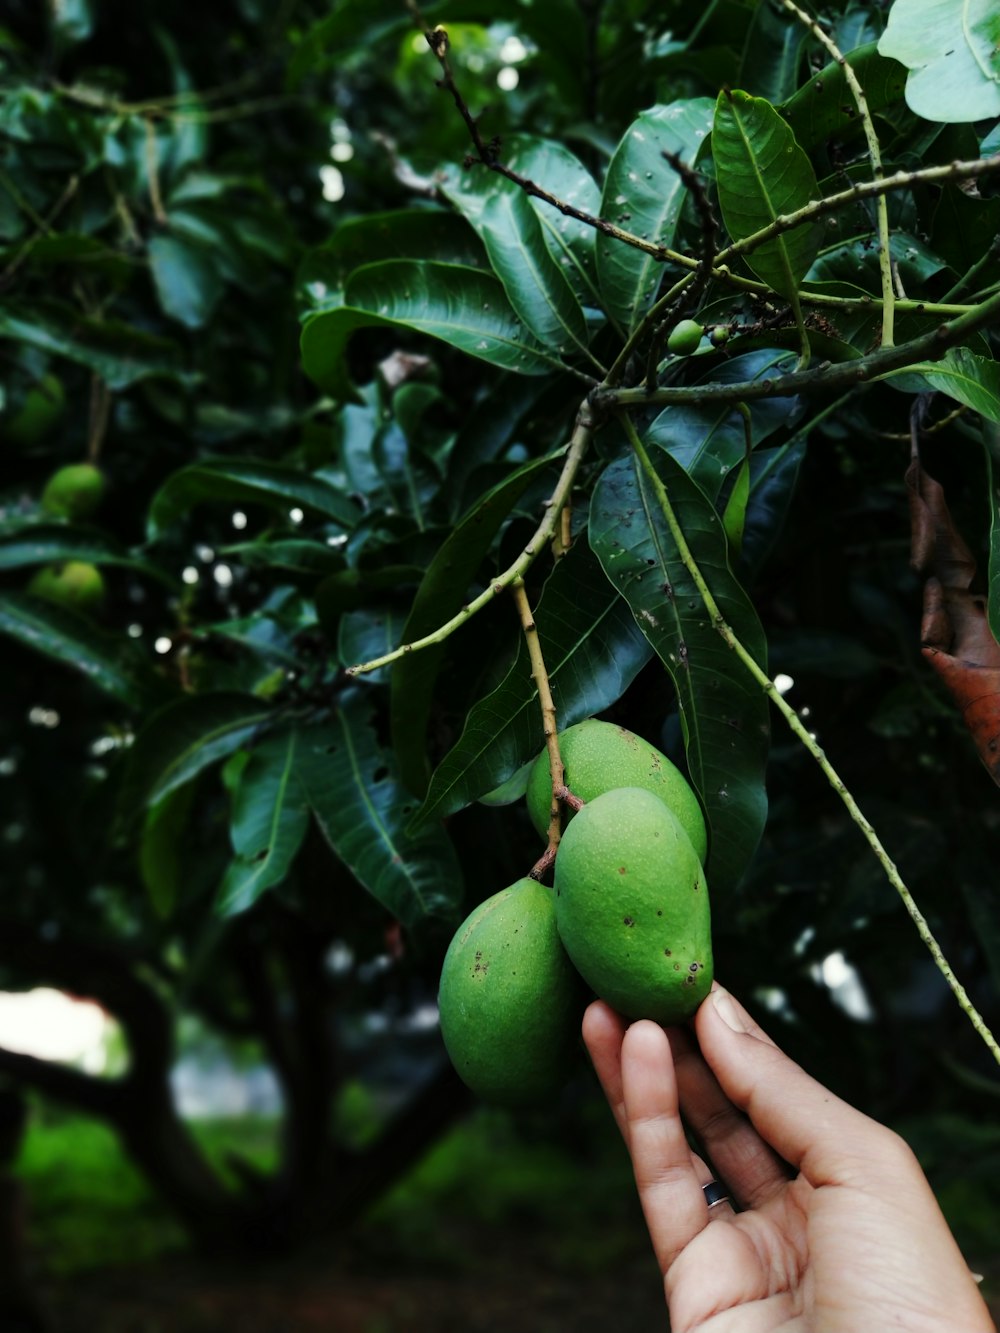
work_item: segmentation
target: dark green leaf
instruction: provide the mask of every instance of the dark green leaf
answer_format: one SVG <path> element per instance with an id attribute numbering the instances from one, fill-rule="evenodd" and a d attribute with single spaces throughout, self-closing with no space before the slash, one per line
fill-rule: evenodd
<path id="1" fill-rule="evenodd" d="M 537 339 L 550 349 L 566 356 L 586 349 L 587 330 L 583 312 L 563 269 L 548 247 L 541 222 L 526 194 L 514 182 L 481 169 L 445 176 L 442 189 L 462 211 L 484 242 L 493 271 L 500 279 L 512 308 Z"/>
<path id="2" fill-rule="evenodd" d="M 156 712 L 139 732 L 130 752 L 120 798 L 124 814 L 130 818 L 144 806 L 155 804 L 212 765 L 229 756 L 252 739 L 271 717 L 271 709 L 253 696 L 230 693 L 211 693 L 183 697 Z"/>
<path id="3" fill-rule="evenodd" d="M 809 159 L 795 140 L 792 130 L 767 101 L 736 90 L 719 94 L 711 140 L 720 202 L 727 229 L 735 242 L 751 236 L 781 216 L 791 214 L 819 197 L 818 185 Z M 806 225 L 780 235 L 753 250 L 745 259 L 753 271 L 777 292 L 791 299 L 818 252 L 819 232 L 812 226 Z"/>
<path id="4" fill-rule="evenodd" d="M 165 314 L 189 328 L 200 328 L 211 316 L 223 290 L 223 280 L 217 260 L 207 248 L 181 236 L 164 234 L 152 238 L 148 247 L 151 268 L 161 308 Z"/>
<path id="5" fill-rule="evenodd" d="M 777 105 L 790 97 L 796 91 L 807 31 L 805 27 L 783 10 L 775 7 L 765 1 L 757 5 L 744 45 L 737 84 Z"/>
<path id="6" fill-rule="evenodd" d="M 53 523 L 22 524 L 15 532 L 0 533 L 0 569 L 12 569 L 36 564 L 57 563 L 72 560 L 88 562 L 97 565 L 106 564 L 126 566 L 175 588 L 178 584 L 166 571 L 121 547 L 115 540 L 100 530 Z"/>
<path id="7" fill-rule="evenodd" d="M 568 727 L 609 707 L 625 690 L 652 654 L 621 597 L 609 584 L 589 548 L 580 539 L 549 575 L 534 617 L 561 728 Z M 434 771 L 426 800 L 415 823 L 448 816 L 510 778 L 517 769 L 541 750 L 544 740 L 537 690 L 531 676 L 526 647 L 522 638 L 516 660 L 501 684 L 471 709 L 460 739 Z"/>
<path id="8" fill-rule="evenodd" d="M 457 525 L 433 560 L 417 592 L 399 642 L 408 643 L 432 632 L 456 614 L 469 596 L 468 588 L 502 523 L 536 472 L 552 463 L 549 457 L 528 462 L 486 493 Z M 405 657 L 395 664 L 392 674 L 392 735 L 403 783 L 416 793 L 423 795 L 427 787 L 426 731 L 434 687 L 447 644 L 436 644 Z"/>
<path id="9" fill-rule="evenodd" d="M 293 727 L 272 732 L 254 747 L 239 777 L 233 799 L 230 832 L 234 855 L 220 888 L 216 911 L 228 916 L 247 910 L 263 893 L 284 881 L 303 841 L 309 824 L 309 805 L 299 778 L 301 754 L 306 745 L 304 733 Z"/>
<path id="10" fill-rule="evenodd" d="M 414 836 L 404 829 L 415 804 L 393 772 L 391 756 L 380 749 L 374 732 L 372 707 L 361 690 L 345 695 L 328 724 L 311 727 L 305 735 L 300 772 L 313 812 L 329 845 L 367 891 L 408 928 L 429 915 L 453 918 L 462 896 L 461 873 L 452 845 L 440 827 L 431 827 Z"/>
<path id="11" fill-rule="evenodd" d="M 161 919 L 170 917 L 182 895 L 185 875 L 184 850 L 196 786 L 192 783 L 171 792 L 147 811 L 139 841 L 139 870 L 154 910 Z"/>
<path id="12" fill-rule="evenodd" d="M 767 806 L 764 778 L 768 746 L 769 724 L 767 698 L 735 658 L 714 627 L 694 582 L 684 567 L 650 482 L 632 457 L 614 461 L 600 477 L 591 504 L 590 538 L 609 578 L 627 599 L 637 622 L 663 662 L 677 690 L 689 769 L 705 810 L 710 830 L 708 878 L 717 893 L 734 889 L 751 860 L 765 822 Z M 726 536 L 712 504 L 670 455 L 657 451 L 652 454 L 653 466 L 666 488 L 689 547 L 727 622 L 755 659 L 764 667 L 767 644 L 751 603 L 728 567 Z"/>
<path id="13" fill-rule="evenodd" d="M 643 239 L 670 247 L 686 195 L 685 186 L 661 155 L 666 149 L 692 166 L 712 127 L 713 102 L 706 98 L 695 98 L 655 107 L 641 113 L 624 135 L 610 163 L 602 196 L 601 217 Z M 648 254 L 602 235 L 596 241 L 597 270 L 605 309 L 625 330 L 633 330 L 654 300 L 663 272 L 663 265 Z"/>
<path id="14" fill-rule="evenodd" d="M 344 557 L 338 549 L 332 548 L 324 542 L 290 538 L 286 539 L 264 539 L 254 542 L 240 543 L 221 548 L 220 555 L 238 560 L 248 568 L 277 570 L 296 575 L 321 577 L 344 569 Z"/>
<path id="15" fill-rule="evenodd" d="M 578 157 L 557 141 L 525 135 L 514 135 L 504 141 L 505 164 L 522 175 L 539 183 L 551 194 L 581 211 L 597 217 L 600 213 L 601 190 Z M 594 228 L 562 213 L 544 201 L 531 195 L 529 201 L 541 224 L 546 245 L 568 280 L 582 306 L 597 307 L 601 304 L 596 275 L 596 233 Z"/>
<path id="16" fill-rule="evenodd" d="M 316 310 L 329 309 L 344 304 L 344 290 L 350 274 L 362 266 L 388 259 L 409 259 L 432 260 L 487 269 L 488 261 L 481 243 L 467 223 L 453 213 L 439 208 L 422 208 L 370 214 L 347 220 L 340 225 L 329 242 L 308 254 L 297 276 L 297 282 L 311 308 Z"/>
<path id="17" fill-rule="evenodd" d="M 993 423 L 1000 423 L 1000 364 L 986 357 L 975 354 L 965 347 L 951 348 L 940 361 L 914 364 L 899 371 L 899 375 L 920 374 L 930 386 L 972 409 Z M 891 380 L 894 375 L 884 377 Z"/>
<path id="18" fill-rule="evenodd" d="M 373 606 L 346 612 L 340 619 L 338 637 L 338 657 L 341 665 L 345 667 L 381 656 L 396 648 L 403 638 L 406 615 L 396 608 Z M 389 668 L 381 668 L 357 679 L 364 683 L 386 683 L 389 677 Z"/>
<path id="19" fill-rule="evenodd" d="M 851 137 L 862 134 L 862 125 L 842 68 L 837 62 L 830 62 L 784 103 L 782 110 L 801 146 L 809 150 L 831 139 Z M 878 54 L 876 44 L 872 42 L 848 52 L 846 58 L 862 85 L 869 110 L 873 114 L 902 99 L 906 76 L 905 68 L 896 61 Z"/>
<path id="20" fill-rule="evenodd" d="M 135 644 L 121 635 L 102 632 L 82 615 L 27 594 L 8 593 L 0 596 L 0 630 L 46 656 L 78 670 L 99 689 L 130 705 L 143 708 L 168 692 L 168 687 L 154 672 Z"/>
<path id="21" fill-rule="evenodd" d="M 299 506 L 319 514 L 346 529 L 352 528 L 360 516 L 357 508 L 342 491 L 319 475 L 297 471 L 285 466 L 255 459 L 222 459 L 192 465 L 173 474 L 153 497 L 147 519 L 147 533 L 150 540 L 155 540 L 178 518 L 203 501 L 259 504 L 283 510 L 291 506 Z"/>
<path id="22" fill-rule="evenodd" d="M 302 330 L 301 345 L 303 368 L 310 377 L 332 393 L 347 396 L 350 388 L 344 363 L 346 344 L 355 329 L 372 326 L 404 327 L 444 341 L 466 353 L 500 367 L 531 375 L 550 374 L 563 366 L 559 359 L 524 332 L 498 280 L 473 268 L 427 261 L 392 260 L 366 266 L 353 273 L 347 283 L 344 307 L 310 316 Z"/>
<path id="23" fill-rule="evenodd" d="M 730 471 L 745 456 L 746 438 L 744 418 L 731 403 L 712 403 L 704 405 L 672 405 L 659 414 L 648 429 L 648 438 L 673 456 L 712 500 L 716 499 Z M 740 355 L 705 374 L 714 383 L 732 383 L 763 378 L 793 369 L 794 359 L 786 352 L 769 348 Z M 760 399 L 751 404 L 752 439 L 755 447 L 779 429 L 790 427 L 803 410 L 797 399 Z"/>
<path id="24" fill-rule="evenodd" d="M 178 347 L 173 342 L 150 335 L 135 327 L 114 321 L 85 317 L 74 306 L 50 300 L 25 302 L 9 299 L 0 308 L 0 336 L 25 343 L 57 356 L 62 356 L 86 366 L 102 377 L 112 391 L 122 390 L 146 378 L 162 377 L 191 383 L 196 377 L 183 370 Z"/>

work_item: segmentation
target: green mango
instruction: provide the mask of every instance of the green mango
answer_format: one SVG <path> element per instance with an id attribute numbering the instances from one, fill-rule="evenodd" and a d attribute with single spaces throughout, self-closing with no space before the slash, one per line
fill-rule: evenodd
<path id="1" fill-rule="evenodd" d="M 450 1058 L 461 1078 L 485 1102 L 513 1107 L 544 1103 L 562 1086 L 577 1055 L 584 996 L 580 981 L 563 948 L 557 931 L 552 890 L 525 877 L 480 904 L 457 930 L 444 959 L 438 998 L 441 1031 Z"/>
<path id="2" fill-rule="evenodd" d="M 60 565 L 48 566 L 38 571 L 31 580 L 27 589 L 29 593 L 50 602 L 85 613 L 94 612 L 101 606 L 105 593 L 104 581 L 98 569 L 90 563 L 79 561 L 70 561 Z"/>
<path id="3" fill-rule="evenodd" d="M 659 798 L 644 788 L 627 787 L 604 793 L 582 808 L 564 832 L 555 863 L 556 918 L 560 937 L 576 969 L 599 996 L 627 1019 L 649 1018 L 661 1023 L 679 1023 L 692 1014 L 712 986 L 713 966 L 708 891 L 700 860 L 682 826 Z"/>
<path id="4" fill-rule="evenodd" d="M 668 351 L 674 355 L 685 356 L 691 355 L 698 349 L 703 336 L 704 330 L 701 324 L 691 319 L 686 319 L 679 322 L 670 333 L 667 344 Z"/>
<path id="5" fill-rule="evenodd" d="M 91 516 L 99 506 L 105 489 L 105 479 L 99 468 L 89 462 L 64 466 L 52 475 L 44 488 L 40 503 L 41 507 L 46 513 L 76 521 Z"/>
<path id="6" fill-rule="evenodd" d="M 585 803 L 608 791 L 623 787 L 642 787 L 656 794 L 678 819 L 694 846 L 700 860 L 704 862 L 707 851 L 706 827 L 698 799 L 682 774 L 671 761 L 652 745 L 626 728 L 591 719 L 571 727 L 558 735 L 568 788 Z M 541 835 L 547 836 L 551 798 L 551 783 L 548 754 L 545 749 L 536 760 L 528 780 L 527 801 L 530 818 Z M 572 818 L 572 812 L 567 810 L 563 818 Z"/>

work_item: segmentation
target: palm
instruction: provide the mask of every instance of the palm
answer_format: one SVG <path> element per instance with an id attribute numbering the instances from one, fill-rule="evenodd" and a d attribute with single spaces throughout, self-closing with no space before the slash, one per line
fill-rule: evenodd
<path id="1" fill-rule="evenodd" d="M 993 1325 L 917 1163 L 901 1139 L 838 1100 L 785 1057 L 738 1006 L 722 1022 L 706 1000 L 695 1020 L 701 1049 L 687 1033 L 637 1022 L 626 1035 L 624 1022 L 602 1003 L 590 1006 L 583 1031 L 595 1067 L 630 1152 L 645 1217 L 664 1280 L 673 1333 L 855 1333 L 858 1329 L 899 1327 L 921 1333 L 938 1333 L 944 1329 L 993 1330 Z M 702 1188 L 714 1172 L 690 1149 L 681 1117 L 685 1120 L 743 1212 L 724 1202 L 708 1208 Z M 743 1027 L 726 1028 L 736 1017 Z"/>

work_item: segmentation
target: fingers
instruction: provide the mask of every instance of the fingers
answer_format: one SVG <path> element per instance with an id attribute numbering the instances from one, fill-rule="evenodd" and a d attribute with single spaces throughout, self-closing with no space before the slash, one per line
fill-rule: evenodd
<path id="1" fill-rule="evenodd" d="M 677 1087 L 667 1036 L 657 1024 L 641 1020 L 627 1028 L 621 1046 L 621 1082 L 628 1143 L 642 1208 L 662 1273 L 666 1273 L 677 1256 L 708 1223 L 708 1211 L 699 1176 L 697 1159 L 693 1158 L 681 1121 Z M 729 1210 L 724 1204 L 712 1211 Z"/>
<path id="2" fill-rule="evenodd" d="M 582 1032 L 592 1063 L 616 1122 L 627 1144 L 628 1136 L 621 1076 L 621 1048 L 626 1026 L 625 1021 L 602 1000 L 590 1004 L 584 1014 Z"/>
<path id="3" fill-rule="evenodd" d="M 804 1072 L 771 1041 L 739 1003 L 725 990 L 716 986 L 699 1009 L 694 1021 L 700 1049 L 726 1097 L 749 1117 L 762 1139 L 812 1184 L 855 1184 L 863 1178 L 871 1185 L 898 1172 L 904 1148 L 897 1136 L 848 1105 Z"/>
<path id="4" fill-rule="evenodd" d="M 702 1057 L 692 1037 L 682 1029 L 671 1029 L 668 1034 L 672 1052 L 681 1108 L 685 1121 L 736 1201 L 745 1208 L 759 1206 L 784 1188 L 790 1178 L 786 1166 L 774 1151 L 765 1143 L 744 1114 L 735 1107 Z"/>

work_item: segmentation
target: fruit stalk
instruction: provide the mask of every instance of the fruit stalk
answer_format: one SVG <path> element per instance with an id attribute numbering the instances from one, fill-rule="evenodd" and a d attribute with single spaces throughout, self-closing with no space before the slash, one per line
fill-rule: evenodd
<path id="1" fill-rule="evenodd" d="M 517 577 L 511 588 L 524 633 L 532 669 L 531 674 L 538 691 L 552 787 L 552 798 L 547 836 L 548 843 L 545 851 L 529 872 L 531 878 L 540 880 L 554 861 L 560 839 L 560 802 L 565 802 L 575 809 L 581 808 L 583 803 L 569 791 L 565 783 L 565 772 L 558 741 L 556 710 L 533 615 L 522 578 Z"/>

